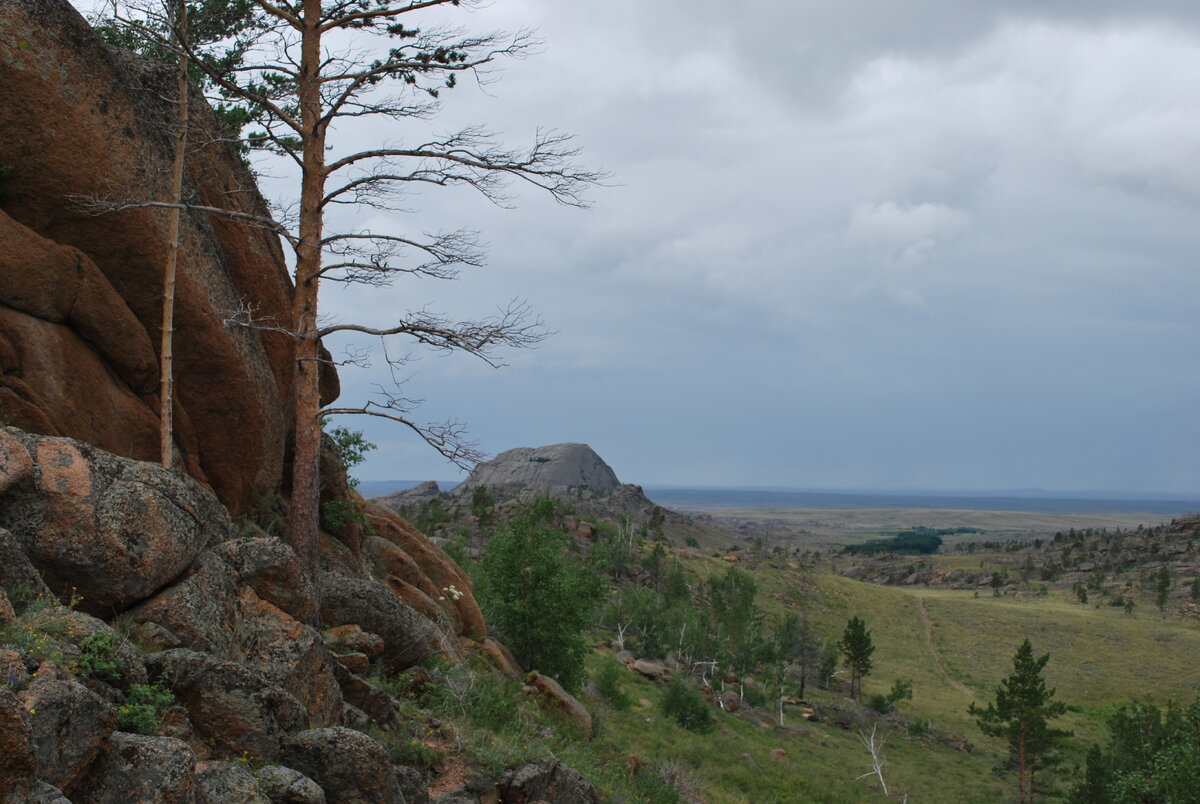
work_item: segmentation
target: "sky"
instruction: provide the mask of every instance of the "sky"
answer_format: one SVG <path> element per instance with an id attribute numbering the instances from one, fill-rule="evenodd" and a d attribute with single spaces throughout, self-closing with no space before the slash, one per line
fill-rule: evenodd
<path id="1" fill-rule="evenodd" d="M 451 283 L 405 277 L 388 290 L 324 288 L 326 320 L 384 324 L 401 312 L 427 306 L 455 318 L 486 316 L 513 298 L 525 299 L 555 334 L 536 348 L 505 353 L 498 371 L 470 357 L 423 354 L 409 366 L 405 394 L 424 399 L 417 420 L 461 420 L 487 452 L 570 441 L 589 443 L 627 483 L 818 488 L 1113 490 L 1200 494 L 1200 314 L 1200 5 L 1193 2 L 884 0 L 498 0 L 451 18 L 477 31 L 533 27 L 543 43 L 535 55 L 503 64 L 484 88 L 468 82 L 444 96 L 437 132 L 482 122 L 512 146 L 528 142 L 539 125 L 574 133 L 585 165 L 612 174 L 585 210 L 560 207 L 535 191 L 516 188 L 514 209 L 500 209 L 468 191 L 434 189 L 406 200 L 406 213 L 361 212 L 355 220 L 382 230 L 475 228 L 489 247 L 487 265 Z M 355 416 L 342 422 L 379 446 L 356 472 L 362 479 L 455 479 L 462 474 L 403 428 Z M 336 151 L 424 136 L 403 126 L 371 124 L 340 130 Z M 360 403 L 387 375 L 378 360 L 372 369 L 342 371 L 343 403 Z"/>

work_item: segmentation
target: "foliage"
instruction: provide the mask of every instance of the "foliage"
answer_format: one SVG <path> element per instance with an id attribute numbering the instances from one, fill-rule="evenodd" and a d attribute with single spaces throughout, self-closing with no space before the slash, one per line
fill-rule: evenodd
<path id="1" fill-rule="evenodd" d="M 253 12 L 253 0 L 188 0 L 187 5 L 187 31 L 194 58 L 204 61 L 210 69 L 227 74 L 241 68 L 246 54 L 244 41 L 260 24 Z M 89 20 L 97 33 L 111 45 L 134 52 L 163 63 L 175 64 L 177 57 L 171 45 L 173 20 L 160 11 L 145 8 L 134 9 L 138 18 L 97 17 Z M 251 111 L 247 104 L 225 95 L 223 100 L 213 97 L 211 105 L 220 123 L 223 136 L 238 142 L 239 150 L 245 153 L 250 149 L 240 138 L 242 130 L 251 120 Z M 218 86 L 199 65 L 193 63 L 188 68 L 189 78 L 211 94 L 218 90 Z"/>
<path id="2" fill-rule="evenodd" d="M 817 660 L 817 670 L 816 677 L 818 685 L 824 689 L 828 689 L 837 670 L 840 656 L 840 651 L 837 642 L 831 638 L 825 641 Z"/>
<path id="3" fill-rule="evenodd" d="M 1171 802 L 1175 804 L 1197 804 L 1200 800 L 1200 699 L 1183 708 L 1171 705 L 1164 712 L 1149 702 L 1134 702 L 1122 706 L 1108 719 L 1109 743 L 1103 748 L 1096 746 L 1089 752 L 1084 777 L 1068 796 L 1069 804 L 1141 804 L 1145 802 Z"/>
<path id="4" fill-rule="evenodd" d="M 1160 611 L 1164 610 L 1170 592 L 1172 587 L 1172 577 L 1169 569 L 1165 564 L 1154 573 L 1153 578 L 1155 593 L 1155 601 L 1157 606 Z"/>
<path id="5" fill-rule="evenodd" d="M 543 497 L 500 528 L 489 542 L 479 567 L 475 592 L 491 628 L 495 630 L 524 668 L 540 671 L 558 680 L 567 690 L 577 690 L 584 679 L 583 663 L 589 649 L 582 632 L 593 624 L 595 611 L 604 590 L 600 578 L 582 562 L 566 556 L 567 535 L 551 525 L 553 502 Z"/>
<path id="6" fill-rule="evenodd" d="M 710 708 L 696 687 L 685 682 L 677 676 L 672 678 L 660 703 L 660 709 L 664 715 L 674 718 L 679 725 L 686 729 L 704 734 L 712 732 L 715 728 L 715 722 Z"/>
<path id="7" fill-rule="evenodd" d="M 373 529 L 365 512 L 361 506 L 353 500 L 339 499 L 323 503 L 321 507 L 321 523 L 326 530 L 332 533 L 337 533 L 349 526 L 357 525 L 370 533 Z"/>
<path id="8" fill-rule="evenodd" d="M 347 473 L 364 461 L 366 453 L 377 448 L 375 444 L 367 441 L 361 431 L 353 431 L 341 426 L 336 426 L 326 432 L 333 441 Z M 359 480 L 347 474 L 347 480 L 350 486 L 355 487 L 359 484 Z"/>
<path id="9" fill-rule="evenodd" d="M 162 725 L 162 713 L 174 703 L 174 696 L 170 691 L 153 684 L 132 684 L 123 704 L 117 709 L 117 729 L 124 731 L 147 735 L 155 734 Z"/>
<path id="10" fill-rule="evenodd" d="M 495 516 L 493 509 L 495 499 L 486 486 L 481 484 L 473 490 L 470 505 L 471 512 L 476 518 L 481 526 L 487 528 L 494 524 Z"/>
<path id="11" fill-rule="evenodd" d="M 977 532 L 976 529 L 935 529 L 924 527 L 918 527 L 899 532 L 893 538 L 869 541 L 858 545 L 851 545 L 844 548 L 844 552 L 850 554 L 869 554 L 888 553 L 925 555 L 935 553 L 941 548 L 943 541 L 940 534 L 951 534 L 965 532 Z"/>
<path id="12" fill-rule="evenodd" d="M 1021 804 L 1032 801 L 1039 772 L 1055 768 L 1062 761 L 1058 750 L 1070 732 L 1049 727 L 1048 721 L 1066 713 L 1066 705 L 1053 700 L 1055 691 L 1046 687 L 1042 672 L 1050 658 L 1049 653 L 1034 659 L 1031 642 L 1026 638 L 1013 657 L 1013 673 L 1002 681 L 995 691 L 995 700 L 982 709 L 972 703 L 968 710 L 986 735 L 1003 739 L 1009 750 L 1008 760 L 996 769 L 998 773 L 1015 770 L 1017 774 L 1018 797 Z"/>
<path id="13" fill-rule="evenodd" d="M 871 635 L 862 619 L 855 615 L 848 622 L 838 646 L 843 656 L 844 662 L 851 672 L 851 683 L 850 694 L 853 699 L 861 697 L 861 679 L 870 673 L 873 667 L 872 656 L 875 650 Z"/>
<path id="14" fill-rule="evenodd" d="M 126 662 L 117 653 L 118 637 L 115 633 L 99 632 L 85 638 L 80 643 L 81 654 L 78 664 L 79 671 L 85 675 L 105 682 L 115 682 L 119 680 Z"/>
<path id="15" fill-rule="evenodd" d="M 627 710 L 633 701 L 625 691 L 621 682 L 622 677 L 626 672 L 624 666 L 609 654 L 602 661 L 592 676 L 598 690 L 611 707 L 619 711 Z"/>

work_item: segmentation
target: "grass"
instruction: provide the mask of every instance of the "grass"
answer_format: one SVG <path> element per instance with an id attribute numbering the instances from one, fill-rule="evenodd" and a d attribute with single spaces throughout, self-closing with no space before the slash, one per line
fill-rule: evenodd
<path id="1" fill-rule="evenodd" d="M 928 719 L 936 731 L 956 734 L 976 745 L 971 754 L 893 734 L 886 748 L 888 786 L 923 802 L 995 802 L 1010 798 L 1009 781 L 990 772 L 1005 751 L 1000 742 L 984 737 L 966 709 L 972 702 L 983 704 L 993 699 L 995 686 L 1011 672 L 1012 655 L 1027 636 L 1038 653 L 1051 653 L 1046 681 L 1073 710 L 1055 724 L 1077 735 L 1068 749 L 1065 783 L 1090 746 L 1106 737 L 1105 719 L 1124 701 L 1142 697 L 1161 704 L 1172 698 L 1187 703 L 1197 696 L 1194 660 L 1200 653 L 1200 630 L 1194 621 L 1159 613 L 1141 597 L 1132 616 L 1097 599 L 1080 606 L 1066 584 L 1052 585 L 1048 596 L 993 596 L 986 587 L 977 598 L 974 591 L 928 589 L 920 586 L 878 586 L 834 575 L 827 555 L 815 570 L 793 569 L 784 561 L 743 558 L 737 565 L 753 572 L 759 587 L 758 603 L 770 619 L 808 603 L 817 632 L 836 639 L 852 615 L 865 618 L 876 645 L 873 671 L 864 682 L 864 697 L 887 692 L 897 678 L 913 682 L 913 700 L 900 703 L 901 712 L 911 720 Z M 803 723 L 797 733 L 757 727 L 722 713 L 716 733 L 707 737 L 692 734 L 664 720 L 653 707 L 606 713 L 605 732 L 643 759 L 658 763 L 689 756 L 703 795 L 715 801 L 879 801 L 880 792 L 854 777 L 869 770 L 865 752 L 853 733 L 829 725 Z M 1012 556 L 982 551 L 972 554 L 954 552 L 933 557 L 935 568 L 977 570 L 983 583 L 993 570 L 1013 561 Z M 697 579 L 724 571 L 726 564 L 708 555 L 682 558 L 686 571 Z M 622 681 L 630 697 L 657 701 L 662 689 L 632 674 Z M 811 692 L 812 702 L 844 705 L 844 674 L 831 692 Z M 771 756 L 771 747 L 783 748 L 790 760 L 782 763 Z"/>

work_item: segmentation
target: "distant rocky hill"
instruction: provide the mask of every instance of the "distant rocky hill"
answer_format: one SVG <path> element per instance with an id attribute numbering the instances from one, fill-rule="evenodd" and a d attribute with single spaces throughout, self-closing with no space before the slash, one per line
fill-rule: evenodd
<path id="1" fill-rule="evenodd" d="M 503 498 L 514 497 L 525 497 L 542 494 L 558 497 L 592 499 L 610 494 L 621 485 L 613 469 L 587 444 L 575 443 L 563 443 L 535 448 L 523 447 L 503 452 L 492 460 L 479 464 L 470 474 L 468 478 L 451 492 L 453 498 L 468 498 L 479 486 L 486 486 L 493 495 Z"/>
<path id="2" fill-rule="evenodd" d="M 689 540 L 728 542 L 728 537 L 714 527 L 699 523 L 691 517 L 661 507 L 648 498 L 639 485 L 621 483 L 613 469 L 586 443 L 563 443 L 533 448 L 525 447 L 511 449 L 476 467 L 464 481 L 449 492 L 442 492 L 435 481 L 426 481 L 416 487 L 372 500 L 377 504 L 406 516 L 413 516 L 436 501 L 448 509 L 468 507 L 478 489 L 486 489 L 489 498 L 502 512 L 514 508 L 516 503 L 544 495 L 569 503 L 579 515 L 611 520 L 624 519 L 633 526 L 678 542 Z"/>

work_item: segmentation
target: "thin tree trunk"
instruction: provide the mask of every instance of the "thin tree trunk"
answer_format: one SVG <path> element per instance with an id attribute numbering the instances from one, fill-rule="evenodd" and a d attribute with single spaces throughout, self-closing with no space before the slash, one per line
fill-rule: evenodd
<path id="1" fill-rule="evenodd" d="M 183 176 L 186 152 L 189 103 L 188 98 L 187 60 L 181 53 L 178 57 L 176 134 L 172 182 L 172 207 L 169 212 L 169 251 L 164 273 L 160 360 L 160 458 L 163 468 L 170 469 L 173 463 L 173 328 L 176 276 L 180 246 L 180 229 Z M 185 0 L 180 0 L 177 13 L 177 36 L 181 44 L 187 41 L 187 8 Z"/>
<path id="2" fill-rule="evenodd" d="M 295 406 L 293 476 L 289 526 L 292 544 L 319 599 L 319 554 L 320 363 L 317 317 L 323 214 L 321 203 L 324 192 L 324 131 L 319 79 L 321 38 L 320 26 L 321 10 L 320 0 L 304 0 L 299 97 L 304 146 L 299 238 L 292 314 L 294 330 L 298 333 L 294 386 Z"/>

